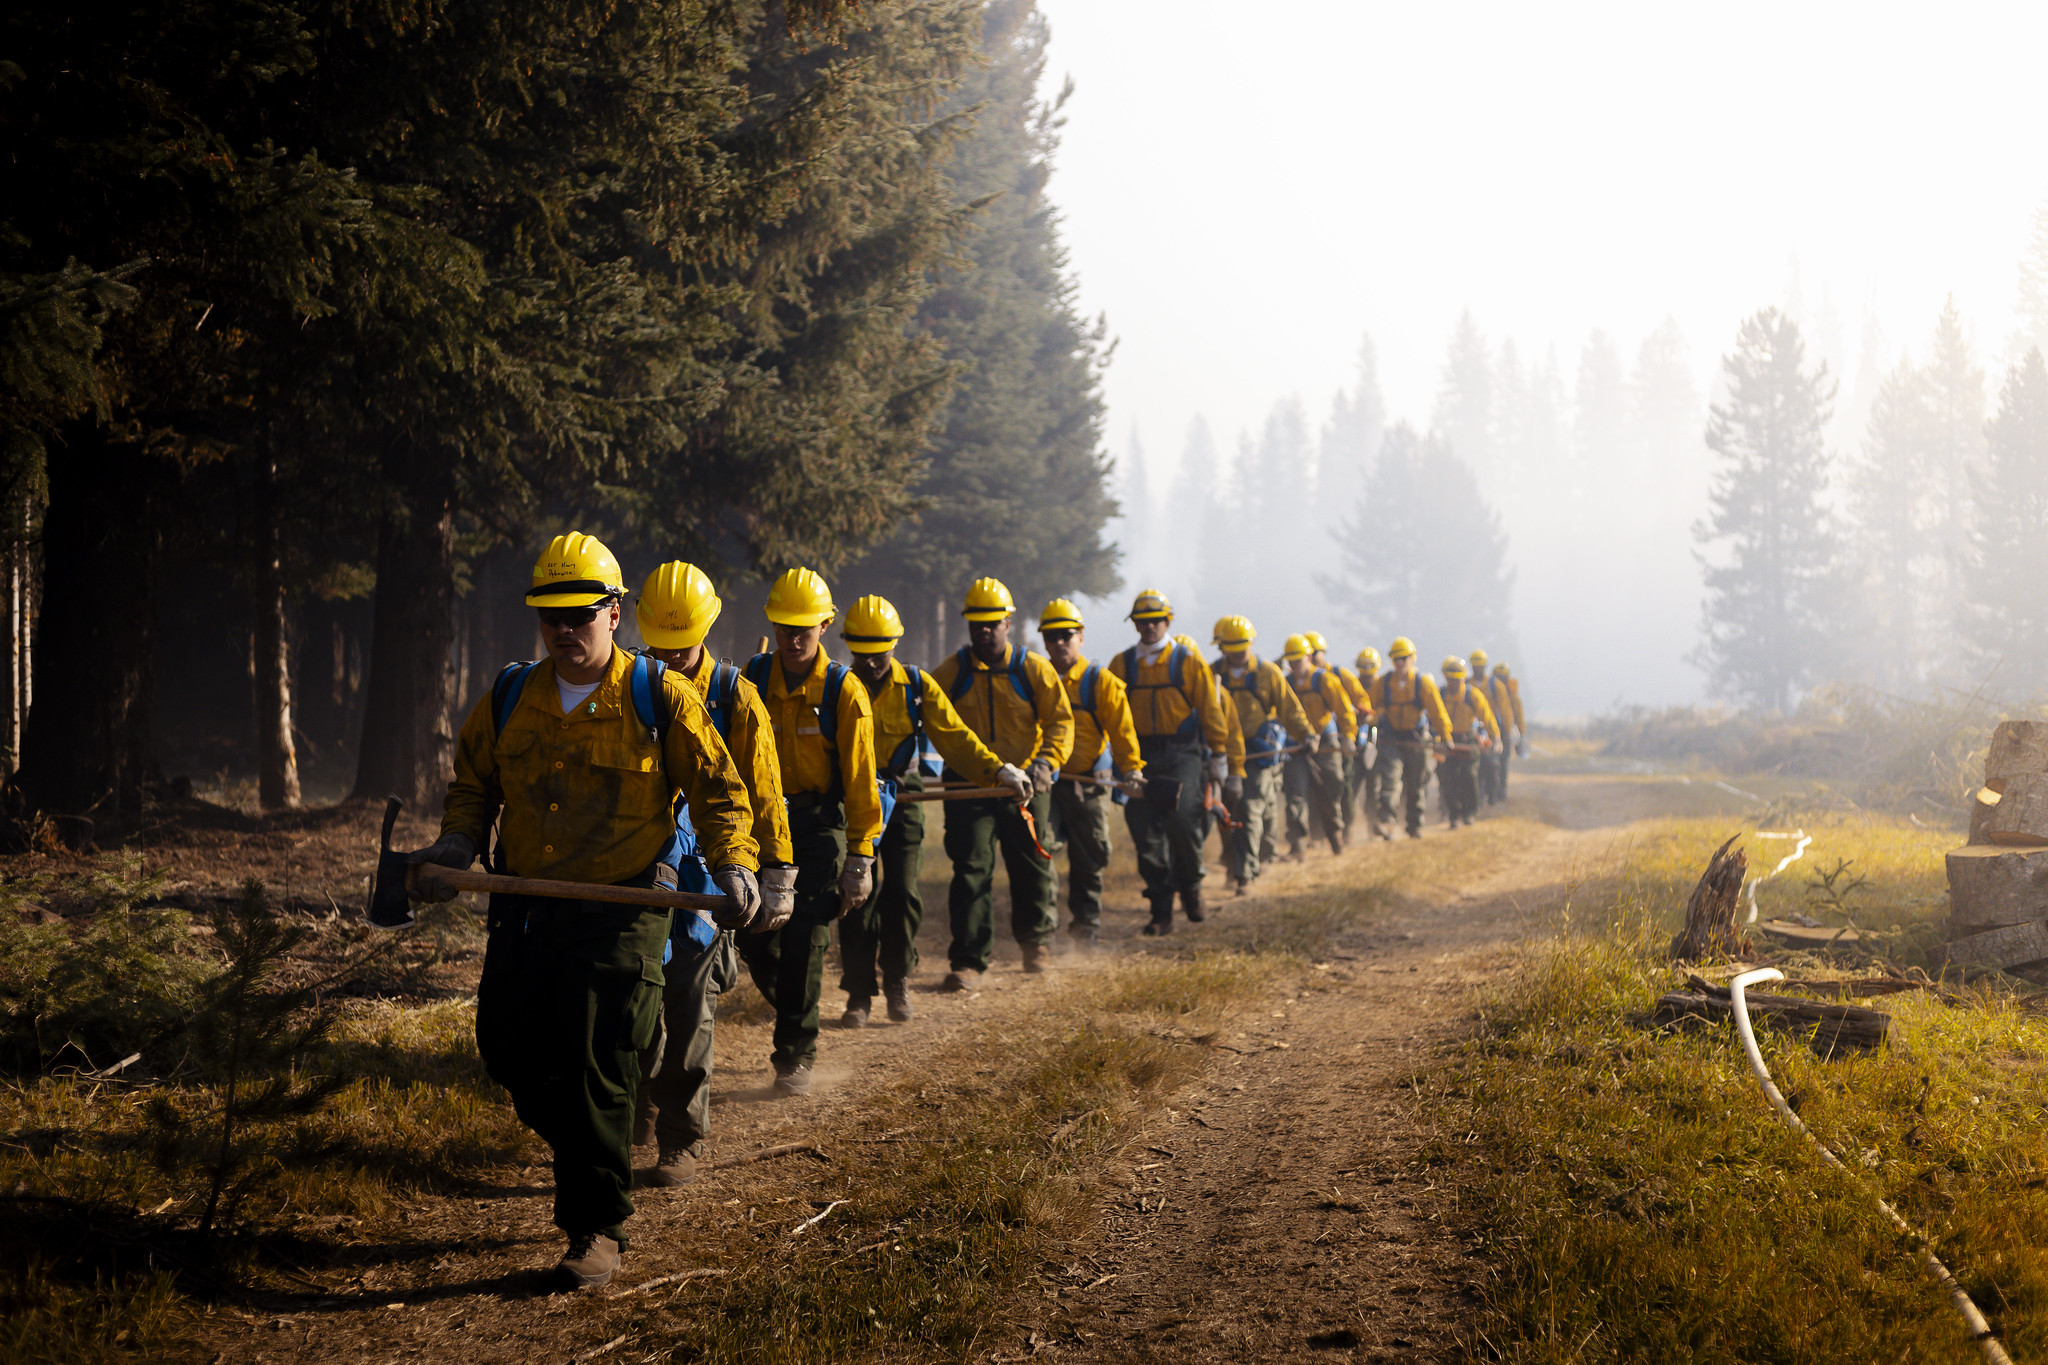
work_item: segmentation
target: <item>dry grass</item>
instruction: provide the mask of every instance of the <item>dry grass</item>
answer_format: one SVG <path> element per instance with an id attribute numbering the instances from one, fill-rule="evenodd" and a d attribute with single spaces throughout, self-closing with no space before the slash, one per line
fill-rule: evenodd
<path id="1" fill-rule="evenodd" d="M 1579 890 L 1578 932 L 1528 952 L 1517 972 L 1485 997 L 1483 1034 L 1447 1067 L 1415 1082 L 1464 1142 L 1440 1142 L 1433 1156 L 1458 1174 L 1466 1206 L 1486 1228 L 1491 1272 L 1475 1355 L 1517 1361 L 1845 1361 L 1973 1358 L 1961 1325 L 1913 1256 L 1850 1183 L 1831 1171 L 1767 1109 L 1728 1029 L 1681 1034 L 1647 1031 L 1640 1022 L 1655 996 L 1681 979 L 1660 961 L 1684 891 L 1727 830 L 1714 822 L 1668 822 L 1635 843 L 1612 876 Z M 1965 996 L 1910 993 L 1885 997 L 1906 1045 L 1875 1057 L 1822 1061 L 1797 1040 L 1765 1038 L 1766 1060 L 1808 1124 L 1936 1242 L 2019 1359 L 2039 1358 L 2048 1342 L 2048 1134 L 2042 1127 L 2041 1081 L 2048 1076 L 2048 1023 L 2013 996 L 1986 990 Z M 1808 862 L 1849 858 L 1872 878 L 1861 922 L 1909 929 L 1936 912 L 1940 848 L 1952 838 L 1877 819 L 1811 820 Z M 1759 896 L 1765 915 L 1807 905 L 1791 871 Z"/>

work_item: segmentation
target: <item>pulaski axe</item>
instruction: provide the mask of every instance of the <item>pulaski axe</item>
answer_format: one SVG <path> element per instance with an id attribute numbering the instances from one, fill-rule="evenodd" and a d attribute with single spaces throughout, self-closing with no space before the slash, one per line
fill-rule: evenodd
<path id="1" fill-rule="evenodd" d="M 639 905 L 657 908 L 720 911 L 730 908 L 730 897 L 668 890 L 516 877 L 454 869 L 434 864 L 407 865 L 406 853 L 391 849 L 391 834 L 404 802 L 399 797 L 388 796 L 381 831 L 380 851 L 368 916 L 372 926 L 388 929 L 403 928 L 415 922 L 411 901 L 446 901 L 462 890 Z"/>

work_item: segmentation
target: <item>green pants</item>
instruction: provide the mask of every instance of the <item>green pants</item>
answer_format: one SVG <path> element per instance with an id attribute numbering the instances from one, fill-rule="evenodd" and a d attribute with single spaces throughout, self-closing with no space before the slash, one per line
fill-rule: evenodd
<path id="1" fill-rule="evenodd" d="M 1093 938 L 1099 929 L 1104 875 L 1111 853 L 1108 811 L 1112 801 L 1105 788 L 1063 779 L 1053 785 L 1050 807 L 1052 833 L 1067 850 L 1070 915 L 1069 932 L 1079 938 Z"/>
<path id="2" fill-rule="evenodd" d="M 1479 803 L 1477 776 L 1479 755 L 1453 752 L 1439 763 L 1438 775 L 1448 818 L 1453 822 L 1470 819 L 1476 814 Z"/>
<path id="3" fill-rule="evenodd" d="M 1313 754 L 1302 752 L 1288 756 L 1284 773 L 1287 833 L 1291 845 L 1297 848 L 1310 836 L 1312 816 L 1320 832 L 1336 847 L 1341 847 L 1343 826 L 1339 808 L 1340 792 L 1343 784 L 1342 757 L 1326 738 L 1324 745 Z"/>
<path id="4" fill-rule="evenodd" d="M 1146 798 L 1131 801 L 1124 809 L 1147 899 L 1156 917 L 1163 907 L 1170 912 L 1174 893 L 1198 890 L 1203 878 L 1202 859 L 1204 759 L 1200 744 L 1162 735 L 1140 739 L 1147 779 L 1177 779 L 1180 784 L 1178 803 L 1172 811 L 1161 810 Z"/>
<path id="5" fill-rule="evenodd" d="M 1018 944 L 1042 945 L 1056 930 L 1056 876 L 1051 858 L 1040 852 L 1018 806 L 1006 798 L 945 802 L 944 847 L 954 869 L 949 891 L 949 914 L 952 937 L 948 952 L 950 968 L 987 971 L 993 947 L 993 878 L 998 849 L 1010 881 L 1012 930 Z M 1046 793 L 1035 794 L 1028 807 L 1040 829 L 1048 823 L 1051 805 Z"/>
<path id="6" fill-rule="evenodd" d="M 1375 774 L 1378 785 L 1378 814 L 1382 825 L 1391 825 L 1394 819 L 1393 797 L 1395 778 L 1398 773 L 1407 832 L 1419 835 L 1422 823 L 1422 790 L 1427 774 L 1427 747 L 1420 741 L 1395 742 L 1382 740 Z"/>
<path id="7" fill-rule="evenodd" d="M 1353 797 L 1359 811 L 1369 823 L 1377 825 L 1377 806 L 1378 776 L 1375 764 L 1367 762 L 1363 752 L 1364 740 L 1361 736 L 1361 752 L 1354 758 Z"/>
<path id="8" fill-rule="evenodd" d="M 1231 807 L 1231 815 L 1243 827 L 1226 833 L 1225 853 L 1227 874 L 1235 880 L 1247 883 L 1257 878 L 1261 870 L 1261 859 L 1271 854 L 1281 769 L 1277 762 L 1264 768 L 1248 764 L 1242 795 Z"/>
<path id="9" fill-rule="evenodd" d="M 1341 831 L 1348 837 L 1354 825 L 1357 810 L 1356 803 L 1357 775 L 1362 762 L 1355 752 L 1347 751 L 1341 757 L 1341 770 L 1338 797 Z"/>
<path id="10" fill-rule="evenodd" d="M 1507 769 L 1512 749 L 1505 736 L 1501 743 L 1479 758 L 1479 783 L 1484 800 L 1489 804 L 1504 802 L 1506 798 Z"/>
<path id="11" fill-rule="evenodd" d="M 675 955 L 663 969 L 666 981 L 663 993 L 662 1021 L 667 1035 L 661 1049 L 659 1071 L 642 1084 L 642 1106 L 655 1120 L 658 1143 L 664 1149 L 684 1148 L 697 1156 L 708 1133 L 709 1083 L 713 1070 L 713 1029 L 718 997 L 737 982 L 738 964 L 731 931 L 719 931 L 710 947 L 699 947 L 684 935 L 673 936 Z M 654 1065 L 654 1053 L 651 1048 L 641 1056 L 643 1074 Z"/>
<path id="12" fill-rule="evenodd" d="M 553 1149 L 554 1223 L 572 1236 L 596 1231 L 626 1244 L 623 1222 L 633 1213 L 631 1142 L 641 1052 L 654 1041 L 664 985 L 661 955 L 670 927 L 670 912 L 598 902 L 493 895 L 488 908 L 490 931 L 477 995 L 476 1040 L 489 1075 L 510 1092 L 518 1117 Z"/>
<path id="13" fill-rule="evenodd" d="M 844 808 L 837 800 L 790 810 L 793 859 L 798 869 L 794 914 L 780 931 L 736 934 L 737 949 L 759 991 L 777 1010 L 770 1061 L 779 1075 L 813 1063 L 816 1052 L 824 963 L 831 943 L 831 923 L 838 916 L 840 903 L 838 880 L 846 850 Z"/>
<path id="14" fill-rule="evenodd" d="M 877 847 L 875 886 L 866 902 L 840 921 L 841 975 L 839 985 L 849 996 L 871 998 L 878 993 L 877 964 L 883 982 L 905 982 L 918 964 L 916 939 L 922 923 L 923 907 L 918 887 L 925 830 L 925 804 L 899 801 Z M 906 776 L 900 791 L 923 791 L 922 781 Z"/>

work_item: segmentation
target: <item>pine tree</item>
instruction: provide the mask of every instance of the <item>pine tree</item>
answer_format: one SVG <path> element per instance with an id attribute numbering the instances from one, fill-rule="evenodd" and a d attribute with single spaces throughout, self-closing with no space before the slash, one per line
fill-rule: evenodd
<path id="1" fill-rule="evenodd" d="M 1363 492 L 1367 476 L 1384 434 L 1386 411 L 1377 374 L 1377 350 L 1369 335 L 1360 340 L 1352 386 L 1333 395 L 1329 417 L 1322 428 L 1317 456 L 1318 485 L 1317 500 L 1323 506 L 1325 523 L 1333 534 Z"/>
<path id="2" fill-rule="evenodd" d="M 1363 638 L 1381 645 L 1400 633 L 1416 638 L 1426 656 L 1437 650 L 1462 654 L 1482 646 L 1505 658 L 1519 654 L 1508 613 L 1514 575 L 1506 566 L 1506 540 L 1498 515 L 1481 496 L 1471 469 L 1435 434 L 1420 436 L 1404 422 L 1389 428 L 1365 492 L 1345 526 L 1340 542 L 1340 576 L 1318 579 L 1335 612 Z"/>
<path id="3" fill-rule="evenodd" d="M 2039 347 L 2031 347 L 2009 371 L 2000 394 L 1998 412 L 1987 425 L 1987 458 L 1982 469 L 1973 471 L 1976 512 L 1967 576 L 1966 631 L 1983 663 L 1998 667 L 1998 678 L 2008 692 L 2037 695 L 2048 675 L 2048 602 L 2042 587 L 2048 583 L 2048 540 L 2041 532 L 2048 524 L 2048 366 Z"/>
<path id="4" fill-rule="evenodd" d="M 1481 476 L 1489 476 L 1495 471 L 1495 396 L 1493 390 L 1493 363 L 1491 350 L 1468 307 L 1461 314 L 1447 349 L 1431 420 L 1431 428 Z"/>
<path id="5" fill-rule="evenodd" d="M 1312 534 L 1318 523 L 1315 452 L 1300 399 L 1290 397 L 1274 404 L 1257 438 L 1244 434 L 1230 479 L 1212 502 L 1211 521 L 1199 540 L 1200 570 L 1188 625 L 1197 632 L 1225 612 L 1247 614 L 1261 630 L 1286 634 L 1315 627 L 1302 594 L 1323 544 Z M 1260 546 L 1266 552 L 1252 555 L 1217 554 L 1216 546 Z"/>
<path id="6" fill-rule="evenodd" d="M 2018 286 L 2015 314 L 2020 326 L 2019 345 L 2048 348 L 2048 203 L 2043 203 L 2032 215 L 2027 243 L 2018 266 Z"/>
<path id="7" fill-rule="evenodd" d="M 1854 652 L 1854 671 L 1892 689 L 1902 688 L 1921 673 L 1927 660 L 1922 575 L 1938 542 L 1929 540 L 1930 498 L 1924 475 L 1931 415 L 1927 384 L 1909 359 L 1902 358 L 1880 384 L 1872 404 L 1859 459 L 1847 470 L 1847 502 L 1854 528 L 1854 564 L 1862 584 L 1868 646 Z"/>
<path id="8" fill-rule="evenodd" d="M 1963 566 L 1969 562 L 1974 479 L 1986 461 L 1986 374 L 1976 360 L 1952 295 L 1938 318 L 1925 365 L 1920 368 L 1927 407 L 1926 445 L 1918 471 L 1933 505 L 1927 528 L 1933 539 L 1921 588 L 1928 622 L 1951 619 L 1961 606 Z"/>
<path id="9" fill-rule="evenodd" d="M 1576 381 L 1574 404 L 1574 450 L 1578 486 L 1588 489 L 1599 487 L 1612 489 L 1618 480 L 1626 487 L 1634 482 L 1626 448 L 1630 404 L 1626 377 L 1617 344 L 1610 334 L 1595 328 L 1582 349 Z"/>
<path id="10" fill-rule="evenodd" d="M 1722 553 L 1700 556 L 1707 590 L 1700 644 L 1690 657 L 1707 674 L 1710 691 L 1786 713 L 1801 690 L 1822 679 L 1832 646 L 1831 616 L 1839 605 L 1837 562 L 1839 544 L 1825 509 L 1830 464 L 1824 438 L 1835 387 L 1822 365 L 1809 373 L 1798 326 L 1774 308 L 1764 308 L 1740 325 L 1735 349 L 1722 360 L 1726 399 L 1710 408 L 1705 443 L 1721 460 L 1711 488 L 1709 517 L 1694 526 L 1695 541 Z"/>
<path id="11" fill-rule="evenodd" d="M 947 174 L 960 202 L 988 201 L 967 246 L 967 267 L 947 274 L 917 313 L 917 330 L 938 340 L 964 371 L 939 420 L 923 477 L 911 489 L 924 506 L 845 575 L 863 588 L 882 591 L 915 618 L 956 620 L 958 596 L 973 578 L 988 573 L 1004 580 L 1028 615 L 1052 595 L 1102 594 L 1118 586 L 1117 551 L 1101 534 L 1117 509 L 1109 487 L 1112 463 L 1102 448 L 1100 378 L 1106 355 L 1104 330 L 1081 317 L 1056 212 L 1045 196 L 1067 91 L 1048 103 L 1036 97 L 1049 34 L 1033 0 L 995 0 L 982 13 L 981 45 L 988 62 L 954 97 L 955 109 L 973 109 L 974 136 L 957 146 Z"/>

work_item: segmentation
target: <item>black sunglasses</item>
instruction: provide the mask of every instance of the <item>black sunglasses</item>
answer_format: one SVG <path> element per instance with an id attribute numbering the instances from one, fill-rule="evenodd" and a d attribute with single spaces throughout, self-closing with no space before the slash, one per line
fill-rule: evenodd
<path id="1" fill-rule="evenodd" d="M 1043 639 L 1048 643 L 1063 643 L 1074 638 L 1076 632 L 1071 629 L 1057 629 L 1043 632 Z"/>
<path id="2" fill-rule="evenodd" d="M 599 609 L 595 606 L 574 608 L 540 608 L 538 613 L 541 624 L 553 628 L 579 628 L 595 621 Z"/>

